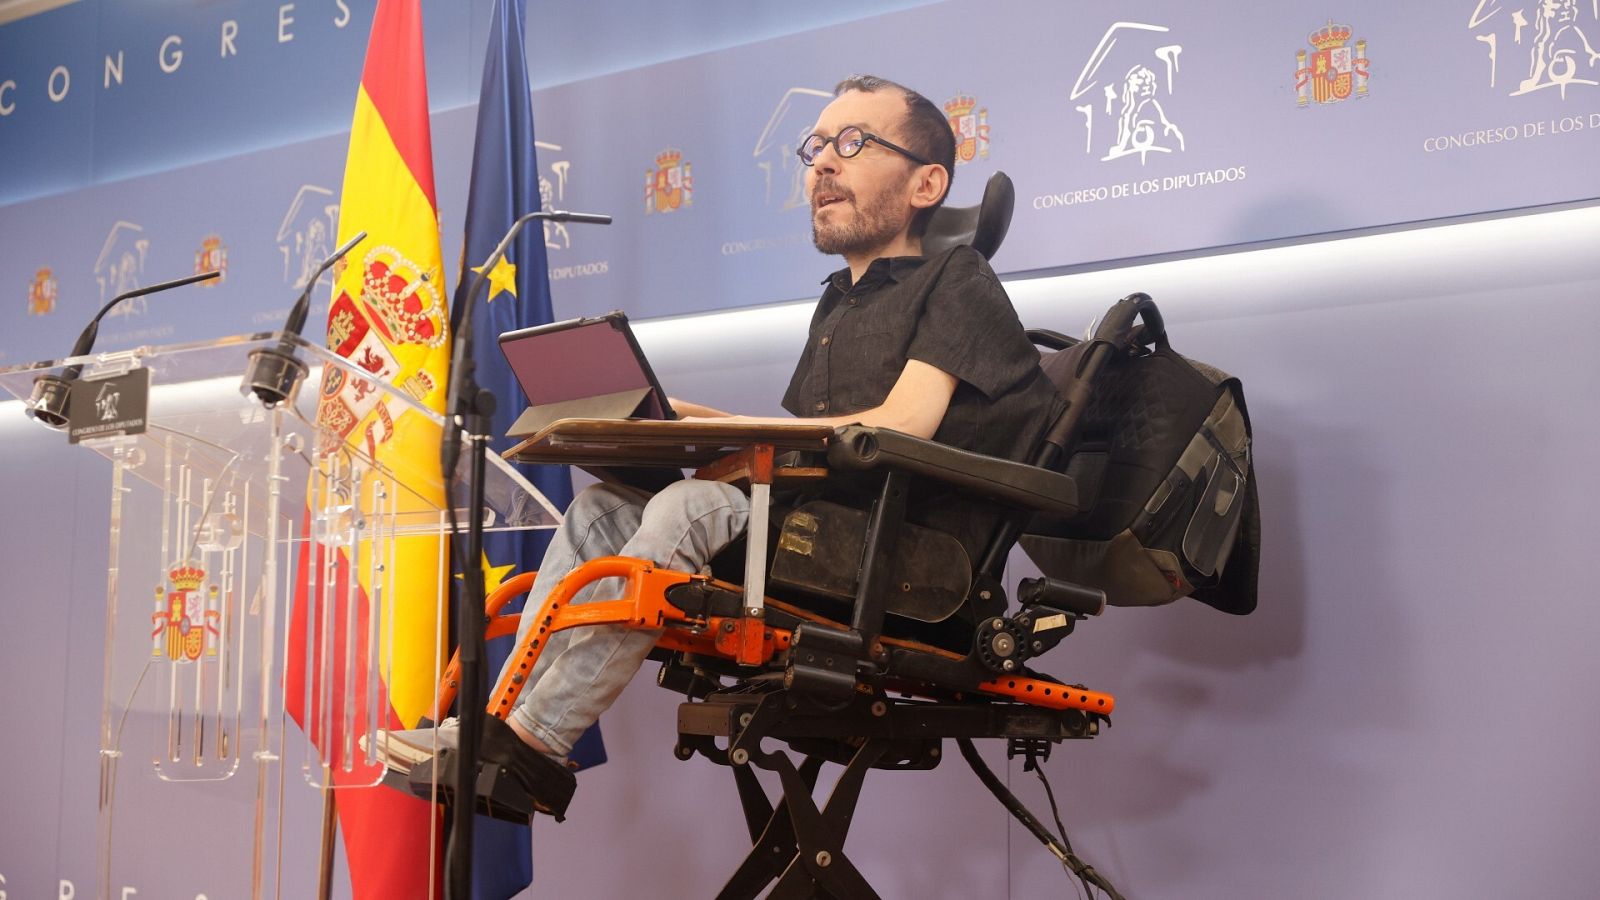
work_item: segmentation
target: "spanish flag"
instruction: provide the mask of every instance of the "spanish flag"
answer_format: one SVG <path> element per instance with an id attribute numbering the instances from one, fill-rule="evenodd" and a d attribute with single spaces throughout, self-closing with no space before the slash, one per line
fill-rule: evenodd
<path id="1" fill-rule="evenodd" d="M 397 790 L 372 786 L 380 774 L 353 738 L 371 728 L 412 728 L 432 709 L 441 643 L 440 602 L 444 577 L 443 537 L 416 534 L 370 541 L 354 530 L 352 541 L 331 538 L 341 527 L 325 512 L 349 501 L 330 501 L 326 481 L 313 480 L 308 527 L 312 540 L 300 554 L 284 688 L 290 711 L 320 752 L 325 777 L 333 786 L 355 899 L 427 896 L 438 883 L 438 822 L 434 806 Z M 435 411 L 444 411 L 450 344 L 431 150 L 420 0 L 378 0 L 356 102 L 338 219 L 340 245 L 363 229 L 369 235 L 350 252 L 336 280 L 328 321 L 328 346 L 337 354 Z M 422 513 L 443 506 L 444 494 L 439 465 L 440 427 L 424 414 L 360 381 L 324 375 L 317 413 L 323 432 L 343 439 L 316 449 L 315 464 L 359 495 L 359 509 Z"/>

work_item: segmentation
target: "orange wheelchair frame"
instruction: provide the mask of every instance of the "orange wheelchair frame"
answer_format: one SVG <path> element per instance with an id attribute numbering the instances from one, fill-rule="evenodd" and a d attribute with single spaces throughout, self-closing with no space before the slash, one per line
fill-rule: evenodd
<path id="1" fill-rule="evenodd" d="M 650 561 L 624 557 L 603 557 L 585 562 L 560 581 L 535 615 L 538 627 L 531 629 L 511 655 L 516 664 L 506 668 L 493 690 L 486 711 L 504 720 L 515 704 L 550 635 L 572 628 L 601 625 L 623 625 L 646 630 L 665 629 L 657 643 L 658 650 L 722 658 L 742 666 L 763 666 L 791 645 L 793 629 L 771 627 L 761 620 L 741 616 L 691 615 L 666 600 L 669 589 L 686 584 L 703 584 L 737 593 L 741 588 L 704 576 L 658 568 Z M 1116 704 L 1112 695 L 1029 677 L 1007 677 L 980 683 L 976 692 L 992 697 L 1056 710 L 1074 710 L 1109 716 Z M 520 614 L 500 615 L 507 603 L 529 591 L 538 572 L 525 572 L 504 581 L 486 600 L 487 640 L 516 634 Z M 592 582 L 615 576 L 626 580 L 621 598 L 571 605 L 571 598 Z M 456 697 L 460 659 L 452 658 L 439 687 L 434 721 L 442 720 Z M 845 627 L 824 617 L 769 597 L 765 606 L 799 619 L 843 631 Z M 911 641 L 880 636 L 881 645 L 953 659 L 961 658 L 951 651 Z M 937 698 L 930 686 L 908 684 L 901 693 Z"/>

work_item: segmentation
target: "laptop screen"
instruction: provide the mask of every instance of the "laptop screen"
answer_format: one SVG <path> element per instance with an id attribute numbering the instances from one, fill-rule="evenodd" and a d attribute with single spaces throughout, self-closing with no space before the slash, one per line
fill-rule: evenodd
<path id="1" fill-rule="evenodd" d="M 572 320 L 501 334 L 499 345 L 531 406 L 539 407 L 648 388 L 649 394 L 635 415 L 653 418 L 674 418 L 666 399 L 634 337 L 623 313 L 613 312 L 601 317 Z"/>

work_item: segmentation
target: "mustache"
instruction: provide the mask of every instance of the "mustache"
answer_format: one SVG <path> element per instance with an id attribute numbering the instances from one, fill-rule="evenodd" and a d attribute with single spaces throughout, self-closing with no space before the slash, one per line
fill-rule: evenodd
<path id="1" fill-rule="evenodd" d="M 827 178 L 818 180 L 811 194 L 810 204 L 815 211 L 817 203 L 817 196 L 825 194 L 830 194 L 838 196 L 848 201 L 854 202 L 854 193 L 844 188 L 831 178 Z"/>

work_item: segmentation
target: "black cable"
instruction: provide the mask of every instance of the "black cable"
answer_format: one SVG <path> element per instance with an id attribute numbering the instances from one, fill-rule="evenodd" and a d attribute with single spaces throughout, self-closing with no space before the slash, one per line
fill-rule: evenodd
<path id="1" fill-rule="evenodd" d="M 1041 766 L 1036 759 L 1029 757 L 1024 766 L 1024 771 L 1033 770 L 1044 788 L 1059 837 L 1068 854 L 1076 857 L 1060 815 L 1051 785 Z M 1094 896 L 1094 888 L 1086 878 L 1078 875 L 1077 880 L 1082 883 L 1084 891 L 1091 900 Z M 1071 869 L 1063 859 L 1063 864 L 1071 874 Z"/>
<path id="2" fill-rule="evenodd" d="M 1036 774 L 1044 788 L 1061 843 L 1069 854 L 1075 855 L 1062 819 L 1050 784 L 1038 757 L 1030 753 L 1025 756 L 1023 769 L 1024 773 L 1031 771 Z M 1089 900 L 1094 900 L 1095 890 L 1093 886 L 1081 878 L 1072 880 L 1075 896 L 1085 897 Z M 1064 859 L 1063 865 L 1070 875 L 1072 871 Z"/>
<path id="3" fill-rule="evenodd" d="M 969 738 L 957 738 L 956 742 L 963 757 L 980 780 L 1011 814 L 1054 854 L 1073 875 L 1103 892 L 1112 900 L 1127 900 L 1106 879 L 1078 857 L 1042 824 L 989 769 Z"/>

